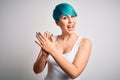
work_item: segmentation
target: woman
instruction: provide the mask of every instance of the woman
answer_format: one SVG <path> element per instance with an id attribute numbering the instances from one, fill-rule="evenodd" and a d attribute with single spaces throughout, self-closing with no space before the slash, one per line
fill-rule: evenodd
<path id="1" fill-rule="evenodd" d="M 91 44 L 90 40 L 87 39 L 79 36 L 75 31 L 76 27 L 76 18 L 77 14 L 73 7 L 70 4 L 66 3 L 61 3 L 56 6 L 53 12 L 53 17 L 56 23 L 60 28 L 62 33 L 61 35 L 54 36 L 47 32 L 43 34 L 39 33 L 36 34 L 38 41 L 39 42 L 35 41 L 41 48 L 41 49 L 37 58 L 37 59 L 34 64 L 33 69 L 36 74 L 42 72 L 46 65 L 47 62 L 48 64 L 48 73 L 46 77 L 45 76 L 45 80 L 80 80 L 80 75 L 84 69 L 87 64 L 90 54 L 92 45 Z"/>

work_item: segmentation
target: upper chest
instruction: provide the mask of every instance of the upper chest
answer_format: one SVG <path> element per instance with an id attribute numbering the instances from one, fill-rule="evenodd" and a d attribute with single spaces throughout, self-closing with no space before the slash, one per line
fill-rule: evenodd
<path id="1" fill-rule="evenodd" d="M 71 51 L 72 51 L 73 47 L 74 48 L 78 41 L 78 37 L 74 38 L 73 38 L 67 41 L 63 41 L 58 39 L 57 42 L 56 46 L 59 52 L 63 54 L 67 53 Z"/>

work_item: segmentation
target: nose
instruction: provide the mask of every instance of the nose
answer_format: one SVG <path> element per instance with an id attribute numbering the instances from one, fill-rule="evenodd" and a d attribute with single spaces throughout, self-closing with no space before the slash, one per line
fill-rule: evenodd
<path id="1" fill-rule="evenodd" d="M 72 19 L 71 16 L 68 16 L 68 22 L 71 23 L 72 23 Z"/>

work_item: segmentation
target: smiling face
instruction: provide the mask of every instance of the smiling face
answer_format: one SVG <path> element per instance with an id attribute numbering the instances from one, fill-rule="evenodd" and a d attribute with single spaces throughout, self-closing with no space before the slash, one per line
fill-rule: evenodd
<path id="1" fill-rule="evenodd" d="M 60 21 L 56 22 L 58 26 L 60 26 L 61 29 L 63 34 L 71 34 L 75 32 L 76 24 L 76 17 L 74 16 L 70 16 L 72 15 L 66 16 L 62 15 L 59 20 Z"/>

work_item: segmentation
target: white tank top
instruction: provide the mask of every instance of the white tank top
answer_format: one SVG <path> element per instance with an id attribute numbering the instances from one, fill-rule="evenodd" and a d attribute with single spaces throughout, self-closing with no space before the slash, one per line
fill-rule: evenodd
<path id="1" fill-rule="evenodd" d="M 71 79 L 59 66 L 56 62 L 51 55 L 49 55 L 48 60 L 49 63 L 48 68 L 48 72 L 46 78 L 45 76 L 45 80 L 80 80 L 80 76 L 79 76 L 75 79 Z M 78 50 L 78 47 L 81 41 L 81 37 L 78 37 L 78 38 L 75 43 L 71 51 L 67 53 L 63 54 L 60 54 L 63 56 L 69 61 L 72 63 L 75 57 Z M 55 40 L 57 37 L 56 35 Z"/>

